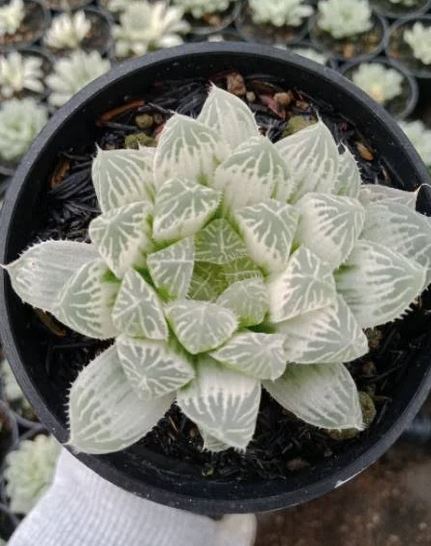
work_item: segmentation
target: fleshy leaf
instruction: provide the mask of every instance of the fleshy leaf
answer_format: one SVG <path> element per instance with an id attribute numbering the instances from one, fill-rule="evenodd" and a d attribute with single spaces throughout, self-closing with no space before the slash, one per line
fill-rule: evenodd
<path id="1" fill-rule="evenodd" d="M 177 390 L 187 384 L 195 375 L 194 368 L 182 351 L 176 350 L 166 342 L 142 339 L 133 339 L 121 335 L 116 342 L 117 350 L 123 370 L 137 397 L 144 400 L 162 397 Z"/>
<path id="2" fill-rule="evenodd" d="M 126 149 L 106 150 L 98 149 L 97 155 L 92 164 L 92 178 L 96 193 L 102 212 L 117 208 L 140 201 L 144 201 L 151 204 L 154 197 L 153 174 L 153 163 L 155 152 L 154 148 L 147 147 L 136 150 Z"/>
<path id="3" fill-rule="evenodd" d="M 161 134 L 155 155 L 154 172 L 156 187 L 161 187 L 165 181 L 174 177 L 186 178 L 191 180 L 209 182 L 212 177 L 217 165 L 222 162 L 229 152 L 228 146 L 221 138 L 215 129 L 184 115 L 174 114 L 167 122 Z"/>
<path id="4" fill-rule="evenodd" d="M 230 446 L 218 440 L 214 437 L 209 434 L 201 427 L 199 427 L 199 431 L 201 435 L 204 442 L 203 449 L 216 453 L 219 452 L 224 451 L 230 448 Z"/>
<path id="5" fill-rule="evenodd" d="M 359 199 L 364 206 L 366 206 L 372 203 L 384 201 L 388 201 L 404 205 L 414 210 L 416 209 L 417 198 L 419 189 L 415 191 L 408 191 L 377 184 L 362 184 L 359 195 Z"/>
<path id="6" fill-rule="evenodd" d="M 431 283 L 431 219 L 417 212 L 412 208 L 391 200 L 386 200 L 368 205 L 366 209 L 366 219 L 362 238 L 377 243 L 383 242 L 386 247 L 416 261 L 427 269 L 427 284 Z"/>
<path id="7" fill-rule="evenodd" d="M 183 300 L 172 304 L 167 307 L 166 312 L 167 318 L 176 336 L 185 349 L 192 354 L 196 354 L 209 351 L 216 348 L 222 344 L 231 336 L 238 326 L 238 322 L 235 316 L 231 311 L 213 303 L 202 301 Z"/>
<path id="8" fill-rule="evenodd" d="M 97 250 L 93 245 L 70 241 L 45 241 L 29 248 L 16 260 L 5 267 L 10 277 L 13 289 L 23 301 L 37 308 L 50 312 L 54 309 L 59 295 L 65 284 L 82 266 L 98 258 Z"/>
<path id="9" fill-rule="evenodd" d="M 215 172 L 213 188 L 224 191 L 224 204 L 225 208 L 232 210 L 262 202 L 271 198 L 274 193 L 279 193 L 285 201 L 292 192 L 293 188 L 289 181 L 289 174 L 286 164 L 271 141 L 267 137 L 257 136 L 240 145 L 232 155 L 219 166 Z"/>
<path id="10" fill-rule="evenodd" d="M 119 286 L 118 282 L 114 282 L 108 278 L 110 272 L 102 260 L 96 260 L 83 266 L 64 286 L 60 294 L 53 314 L 62 322 L 73 330 L 89 337 L 100 339 L 108 339 L 114 336 L 117 332 L 111 317 L 112 309 Z"/>
<path id="11" fill-rule="evenodd" d="M 164 316 L 162 304 L 155 290 L 144 279 L 137 271 L 131 269 L 125 275 L 118 293 L 112 313 L 112 318 L 114 325 L 118 331 L 133 337 L 144 337 L 155 340 L 166 340 L 168 337 L 168 329 Z"/>
<path id="12" fill-rule="evenodd" d="M 212 189 L 203 186 L 187 179 L 174 178 L 164 183 L 156 196 L 154 211 L 153 234 L 154 239 L 159 242 L 174 241 L 194 234 L 202 228 L 218 208 L 221 197 L 220 193 Z"/>
<path id="13" fill-rule="evenodd" d="M 193 271 L 194 261 L 194 244 L 192 238 L 186 238 L 182 240 L 147 256 L 147 266 L 153 281 L 159 293 L 168 299 L 177 299 L 185 297 L 188 292 Z"/>
<path id="14" fill-rule="evenodd" d="M 193 273 L 188 294 L 188 297 L 195 300 L 209 301 L 213 301 L 227 288 L 227 282 L 222 267 L 215 264 L 200 262 L 195 262 Z"/>
<path id="15" fill-rule="evenodd" d="M 307 366 L 295 365 L 288 365 L 285 374 L 279 379 L 273 382 L 269 381 L 264 382 L 264 387 L 279 404 L 305 422 L 320 428 L 340 430 L 354 428 L 360 430 L 364 428 L 361 408 L 357 388 L 350 374 L 343 364 L 328 364 Z"/>
<path id="16" fill-rule="evenodd" d="M 232 284 L 239 281 L 247 279 L 263 278 L 262 272 L 250 258 L 244 257 L 233 261 L 223 266 L 224 275 L 228 284 Z"/>
<path id="17" fill-rule="evenodd" d="M 259 130 L 253 114 L 248 106 L 240 99 L 234 95 L 215 86 L 213 86 L 198 118 L 200 122 L 213 129 L 220 135 L 223 141 L 228 143 L 231 151 L 235 150 L 238 146 L 252 137 L 259 135 Z"/>
<path id="18" fill-rule="evenodd" d="M 197 261 L 207 262 L 217 264 L 224 264 L 247 255 L 247 249 L 238 234 L 231 226 L 227 220 L 221 218 L 213 220 L 204 228 L 198 232 L 195 238 L 195 257 Z"/>
<path id="19" fill-rule="evenodd" d="M 269 272 L 278 272 L 286 268 L 288 262 L 295 233 L 298 224 L 299 214 L 292 206 L 273 200 L 267 202 L 243 208 L 236 212 L 234 216 L 241 234 L 245 242 L 249 255 L 258 266 Z"/>
<path id="20" fill-rule="evenodd" d="M 102 257 L 116 276 L 121 278 L 131 266 L 139 267 L 145 264 L 144 252 L 148 252 L 152 247 L 150 218 L 151 210 L 149 205 L 144 202 L 138 202 L 113 209 L 96 217 L 89 225 L 89 236 Z"/>
<path id="21" fill-rule="evenodd" d="M 278 334 L 271 334 L 250 332 L 245 332 L 237 333 L 221 347 L 210 353 L 210 356 L 221 363 L 233 368 L 248 375 L 261 379 L 269 379 L 274 380 L 282 375 L 286 366 L 286 358 L 283 347 L 285 336 Z"/>
<path id="22" fill-rule="evenodd" d="M 280 154 L 289 166 L 290 171 L 295 178 L 297 190 L 292 198 L 296 200 L 309 192 L 332 193 L 335 189 L 338 171 L 339 156 L 337 146 L 330 131 L 320 119 L 318 122 L 278 141 L 275 145 Z"/>
<path id="23" fill-rule="evenodd" d="M 291 257 L 287 267 L 284 272 L 273 276 L 268 283 L 269 304 L 271 321 L 277 323 L 307 312 L 322 308 L 332 303 L 335 299 L 336 294 L 335 283 L 330 267 L 305 247 L 300 247 Z"/>
<path id="24" fill-rule="evenodd" d="M 426 277 L 426 270 L 416 262 L 403 256 L 380 244 L 362 240 L 358 242 L 346 263 L 336 274 L 337 289 L 343 296 L 362 328 L 372 327 L 389 322 L 401 316 L 425 287 Z"/>
<path id="25" fill-rule="evenodd" d="M 309 193 L 300 199 L 296 205 L 301 215 L 295 238 L 296 242 L 305 246 L 334 269 L 344 262 L 352 250 L 361 233 L 365 217 L 365 210 L 358 200 L 349 197 L 324 194 Z"/>
<path id="26" fill-rule="evenodd" d="M 356 199 L 358 198 L 362 180 L 360 171 L 356 160 L 350 150 L 346 147 L 343 153 L 339 155 L 338 173 L 335 185 L 335 194 L 342 195 Z"/>
<path id="27" fill-rule="evenodd" d="M 93 454 L 101 454 L 119 451 L 133 444 L 147 434 L 163 416 L 172 404 L 174 396 L 170 395 L 150 401 L 144 402 L 137 397 L 121 367 L 116 349 L 113 345 L 102 353 L 85 368 L 80 373 L 72 386 L 69 397 L 68 411 L 70 426 L 70 437 L 69 444 L 78 451 Z"/>
<path id="28" fill-rule="evenodd" d="M 361 329 L 352 312 L 342 297 L 338 296 L 334 303 L 321 309 L 303 314 L 281 323 L 277 324 L 277 331 L 285 335 L 286 340 L 284 347 L 287 360 L 298 364 L 313 364 L 333 362 L 350 362 L 362 356 L 368 352 L 368 339 Z"/>
<path id="29" fill-rule="evenodd" d="M 268 310 L 268 293 L 263 279 L 257 278 L 252 278 L 236 282 L 230 285 L 218 298 L 216 303 L 231 310 L 235 314 L 239 321 L 241 327 L 246 327 L 259 324 L 263 321 Z"/>
<path id="30" fill-rule="evenodd" d="M 232 370 L 221 365 L 209 357 L 205 357 L 198 362 L 196 378 L 187 386 L 178 392 L 177 402 L 182 411 L 194 422 L 211 436 L 223 443 L 238 449 L 245 449 L 252 438 L 254 432 L 260 401 L 260 385 L 258 380 Z"/>

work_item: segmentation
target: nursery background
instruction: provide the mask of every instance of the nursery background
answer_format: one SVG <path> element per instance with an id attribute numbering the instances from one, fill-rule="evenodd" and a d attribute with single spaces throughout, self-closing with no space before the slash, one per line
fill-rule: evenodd
<path id="1" fill-rule="evenodd" d="M 248 41 L 268 44 L 291 51 L 341 72 L 388 110 L 399 122 L 426 164 L 431 170 L 431 0 L 180 0 L 0 0 L 0 195 L 2 199 L 17 166 L 35 137 L 53 113 L 89 82 L 124 60 L 187 41 Z M 322 499 L 283 513 L 260 516 L 257 545 L 274 546 L 391 546 L 431 545 L 431 495 L 428 483 L 431 472 L 431 406 L 429 402 L 399 443 L 385 458 L 347 486 Z M 6 541 L 50 483 L 60 447 L 43 429 L 15 381 L 7 361 L 1 361 L 0 441 L 0 540 Z M 228 89 L 239 96 L 246 89 L 241 76 L 232 72 L 226 75 Z M 147 116 L 142 121 L 142 138 L 153 121 Z"/>

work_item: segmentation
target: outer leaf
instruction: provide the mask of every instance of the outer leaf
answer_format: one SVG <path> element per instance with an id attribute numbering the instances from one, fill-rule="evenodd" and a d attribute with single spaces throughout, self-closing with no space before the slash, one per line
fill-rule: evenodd
<path id="1" fill-rule="evenodd" d="M 206 227 L 199 231 L 195 237 L 196 260 L 206 262 L 217 264 L 224 264 L 247 255 L 247 249 L 237 233 L 225 219 L 215 219 L 209 223 Z"/>
<path id="2" fill-rule="evenodd" d="M 262 136 L 256 136 L 240 145 L 233 154 L 218 167 L 214 176 L 214 188 L 224 191 L 224 204 L 226 208 L 232 210 L 262 202 L 272 197 L 273 194 L 278 194 L 285 200 L 289 197 L 293 190 L 292 184 L 289 180 L 289 174 L 286 164 L 271 141 L 267 138 Z"/>
<path id="3" fill-rule="evenodd" d="M 176 336 L 185 349 L 192 354 L 196 354 L 209 351 L 216 348 L 226 341 L 233 333 L 236 329 L 238 324 L 236 317 L 231 311 L 213 303 L 188 300 L 183 300 L 172 304 L 167 307 L 166 312 L 168 320 Z"/>
<path id="4" fill-rule="evenodd" d="M 274 380 L 282 375 L 286 366 L 286 358 L 283 347 L 285 339 L 284 335 L 248 332 L 243 332 L 235 335 L 221 347 L 209 354 L 215 359 L 224 364 L 248 375 L 261 379 L 269 379 Z"/>
<path id="5" fill-rule="evenodd" d="M 288 265 L 285 271 L 273 277 L 268 284 L 270 315 L 271 320 L 277 323 L 294 317 L 304 313 L 322 308 L 332 303 L 335 299 L 336 294 L 335 283 L 330 267 L 305 247 L 300 247 L 291 257 Z"/>
<path id="6" fill-rule="evenodd" d="M 203 186 L 187 179 L 173 178 L 166 182 L 158 192 L 156 198 L 154 211 L 153 234 L 155 240 L 161 242 L 177 240 L 194 234 L 204 226 L 219 206 L 221 196 L 219 192 Z"/>
<path id="7" fill-rule="evenodd" d="M 358 198 L 362 181 L 360 171 L 356 160 L 350 150 L 346 147 L 343 152 L 339 157 L 338 172 L 335 187 L 335 192 L 339 195 L 344 195 L 356 199 Z"/>
<path id="8" fill-rule="evenodd" d="M 168 337 L 168 330 L 163 311 L 162 304 L 156 292 L 143 278 L 137 271 L 131 269 L 125 275 L 120 288 L 112 313 L 112 320 L 117 330 L 130 336 L 137 337 L 144 337 L 156 340 L 166 340 Z"/>
<path id="9" fill-rule="evenodd" d="M 322 260 L 326 262 L 334 269 L 344 262 L 352 250 L 361 233 L 365 218 L 365 211 L 360 202 L 349 197 L 311 193 L 304 196 L 296 205 L 301 215 L 295 239 L 297 243 L 304 245 Z"/>
<path id="10" fill-rule="evenodd" d="M 331 362 L 341 363 L 352 361 L 366 354 L 369 350 L 367 337 L 361 329 L 352 312 L 342 297 L 338 296 L 334 303 L 324 308 L 306 313 L 281 323 L 277 325 L 277 331 L 285 335 L 286 339 L 284 347 L 287 360 L 299 364 L 315 364 Z"/>
<path id="11" fill-rule="evenodd" d="M 177 402 L 182 411 L 195 423 L 218 441 L 238 449 L 245 449 L 253 436 L 260 400 L 260 385 L 257 380 L 229 369 L 218 364 L 212 358 L 207 357 L 199 362 L 196 377 L 188 386 L 179 391 L 177 398 Z"/>
<path id="12" fill-rule="evenodd" d="M 123 149 L 111 150 L 103 150 L 98 148 L 97 155 L 92 164 L 92 178 L 96 193 L 102 212 L 117 208 L 140 201 L 152 202 L 154 196 L 153 177 L 153 163 L 155 152 L 155 148 L 142 148 L 138 150 Z"/>
<path id="13" fill-rule="evenodd" d="M 119 286 L 117 282 L 107 280 L 109 271 L 101 260 L 96 260 L 81 267 L 79 271 L 65 284 L 60 294 L 53 314 L 62 322 L 75 331 L 87 336 L 99 339 L 109 339 L 117 333 L 111 318 L 112 309 Z"/>
<path id="14" fill-rule="evenodd" d="M 416 209 L 416 203 L 419 189 L 415 191 L 405 191 L 390 187 L 377 184 L 363 184 L 359 194 L 359 199 L 364 206 L 366 206 L 371 203 L 386 201 L 402 204 L 414 210 Z"/>
<path id="15" fill-rule="evenodd" d="M 112 346 L 96 358 L 83 370 L 73 384 L 70 392 L 68 409 L 71 435 L 69 442 L 76 450 L 94 454 L 110 453 L 124 449 L 137 441 L 150 431 L 169 408 L 175 398 L 171 395 L 147 402 L 140 400 L 134 392 L 121 367 L 115 347 Z"/>
<path id="16" fill-rule="evenodd" d="M 159 293 L 169 299 L 177 299 L 185 297 L 188 292 L 193 271 L 194 257 L 194 244 L 192 238 L 186 238 L 182 240 L 154 253 L 150 254 L 147 258 L 147 266 L 153 281 Z"/>
<path id="17" fill-rule="evenodd" d="M 35 245 L 28 249 L 15 261 L 4 267 L 10 275 L 11 282 L 14 290 L 24 302 L 43 310 L 53 312 L 59 295 L 65 284 L 82 266 L 92 261 L 98 257 L 97 249 L 92 245 L 69 241 L 47 241 Z"/>
<path id="18" fill-rule="evenodd" d="M 274 382 L 266 381 L 263 386 L 279 404 L 302 420 L 316 427 L 328 429 L 346 429 L 355 428 L 360 430 L 364 429 L 362 413 L 356 386 L 350 374 L 342 364 L 328 364 L 326 365 L 312 365 L 308 366 L 292 365 L 288 366 L 283 377 Z"/>
<path id="19" fill-rule="evenodd" d="M 245 327 L 259 324 L 263 321 L 268 310 L 268 293 L 263 279 L 257 278 L 253 278 L 236 282 L 229 286 L 218 298 L 216 303 L 231 310 L 239 320 L 240 326 Z"/>
<path id="20" fill-rule="evenodd" d="M 161 397 L 173 392 L 187 384 L 196 375 L 193 366 L 182 352 L 176 350 L 164 342 L 129 338 L 121 335 L 117 340 L 116 345 L 123 370 L 137 397 L 144 400 L 148 400 Z"/>
<path id="21" fill-rule="evenodd" d="M 275 145 L 281 155 L 289 166 L 290 171 L 295 178 L 297 190 L 293 198 L 295 200 L 310 192 L 332 193 L 334 191 L 338 173 L 339 156 L 337 146 L 330 131 L 320 119 L 316 124 L 311 125 L 279 141 Z"/>
<path id="22" fill-rule="evenodd" d="M 231 284 L 242 280 L 249 279 L 263 278 L 262 271 L 258 268 L 254 262 L 247 257 L 243 258 L 240 258 L 227 264 L 223 265 L 224 275 L 228 284 Z"/>
<path id="23" fill-rule="evenodd" d="M 362 328 L 372 327 L 391 321 L 399 317 L 422 291 L 425 287 L 426 277 L 426 270 L 416 262 L 405 257 L 379 244 L 366 241 L 359 241 L 342 269 L 336 275 L 337 290 L 343 295 Z"/>
<path id="24" fill-rule="evenodd" d="M 228 143 L 231 151 L 235 150 L 238 146 L 252 137 L 259 135 L 259 130 L 253 114 L 246 104 L 236 96 L 217 87 L 213 86 L 198 118 L 199 121 L 209 127 L 215 129 L 223 141 Z"/>
<path id="25" fill-rule="evenodd" d="M 174 177 L 180 177 L 198 181 L 202 180 L 208 182 L 212 177 L 216 167 L 229 153 L 228 147 L 214 128 L 205 125 L 189 117 L 178 114 L 174 114 L 167 122 L 160 137 L 155 157 L 154 172 L 156 186 L 160 188 L 165 181 Z"/>
<path id="26" fill-rule="evenodd" d="M 201 427 L 199 427 L 199 431 L 202 437 L 204 442 L 203 449 L 213 452 L 219 452 L 224 451 L 230 448 L 230 446 L 218 440 L 209 434 Z"/>
<path id="27" fill-rule="evenodd" d="M 143 202 L 138 202 L 113 209 L 97 217 L 90 223 L 89 230 L 90 237 L 102 257 L 116 276 L 121 278 L 131 266 L 141 266 L 145 264 L 144 252 L 148 252 L 152 247 L 150 221 L 151 209 L 149 205 Z"/>
<path id="28" fill-rule="evenodd" d="M 209 301 L 213 301 L 227 288 L 227 282 L 222 267 L 215 264 L 200 262 L 196 262 L 194 268 L 189 290 L 188 297 L 195 300 Z"/>
<path id="29" fill-rule="evenodd" d="M 248 253 L 255 263 L 267 271 L 272 272 L 282 271 L 287 266 L 296 229 L 298 224 L 299 214 L 292 206 L 272 200 L 267 202 L 243 208 L 235 213 L 235 219 L 247 247 Z"/>
<path id="30" fill-rule="evenodd" d="M 431 219 L 415 211 L 414 209 L 391 200 L 386 200 L 368 205 L 366 209 L 366 219 L 362 238 L 378 243 L 383 242 L 388 248 L 416 261 L 427 269 L 427 284 L 431 283 Z"/>

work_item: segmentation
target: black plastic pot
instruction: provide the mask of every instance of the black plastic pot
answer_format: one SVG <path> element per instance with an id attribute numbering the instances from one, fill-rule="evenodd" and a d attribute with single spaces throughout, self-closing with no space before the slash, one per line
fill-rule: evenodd
<path id="1" fill-rule="evenodd" d="M 381 15 L 388 18 L 393 19 L 400 19 L 404 17 L 408 17 L 420 15 L 426 13 L 431 7 L 431 0 L 423 0 L 421 7 L 416 8 L 412 7 L 408 7 L 402 4 L 403 3 L 397 4 L 392 3 L 388 0 L 372 0 L 371 4 L 374 10 Z"/>
<path id="2" fill-rule="evenodd" d="M 346 79 L 334 71 L 278 49 L 242 43 L 196 44 L 165 50 L 123 63 L 85 88 L 53 116 L 36 140 L 18 168 L 3 208 L 0 224 L 0 263 L 9 263 L 26 247 L 38 220 L 35 212 L 45 196 L 46 184 L 59 151 L 69 148 L 77 141 L 93 143 L 95 134 L 95 121 L 101 114 L 122 103 L 125 96 L 141 93 L 157 80 L 205 76 L 235 68 L 245 75 L 265 73 L 285 81 L 287 87 L 296 87 L 308 94 L 330 104 L 356 126 L 385 163 L 395 185 L 411 189 L 429 181 L 427 170 L 393 118 Z M 204 478 L 187 462 L 164 457 L 140 446 L 138 452 L 133 446 L 125 451 L 102 456 L 78 455 L 79 459 L 103 477 L 129 491 L 157 502 L 192 511 L 210 514 L 268 511 L 296 505 L 331 491 L 354 477 L 384 453 L 400 435 L 420 408 L 431 386 L 431 335 L 428 335 L 403 380 L 398 382 L 393 401 L 375 425 L 357 442 L 346 447 L 345 451 L 314 466 L 289 474 L 285 479 L 242 481 L 212 481 Z M 65 393 L 55 389 L 48 379 L 44 363 L 44 354 L 38 334 L 27 327 L 33 311 L 19 301 L 2 270 L 0 278 L 0 330 L 6 355 L 22 388 L 44 425 L 63 443 L 68 437 L 65 415 Z"/>

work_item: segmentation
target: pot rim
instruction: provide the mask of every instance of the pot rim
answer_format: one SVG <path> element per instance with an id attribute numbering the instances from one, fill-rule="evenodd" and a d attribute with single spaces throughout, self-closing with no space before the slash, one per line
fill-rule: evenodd
<path id="1" fill-rule="evenodd" d="M 301 473 L 290 491 L 267 492 L 274 482 L 262 480 L 255 483 L 214 482 L 198 481 L 197 495 L 186 494 L 178 490 L 183 483 L 176 475 L 177 490 L 173 490 L 172 477 L 164 475 L 162 485 L 140 481 L 114 458 L 82 454 L 74 455 L 94 471 L 118 486 L 159 503 L 204 514 L 237 513 L 265 511 L 290 506 L 313 499 L 345 483 L 361 472 L 385 452 L 400 435 L 413 418 L 425 400 L 431 385 L 431 367 L 423 354 L 417 365 L 427 366 L 426 370 L 403 408 L 381 435 L 361 442 L 359 451 L 354 458 L 349 450 L 308 470 L 308 485 L 304 485 Z M 269 62 L 290 65 L 320 79 L 351 100 L 370 118 L 370 124 L 378 123 L 391 133 L 415 168 L 415 175 L 420 180 L 429 181 L 427 169 L 396 122 L 388 113 L 348 80 L 333 70 L 283 50 L 256 44 L 228 42 L 224 43 L 196 43 L 156 52 L 137 59 L 126 61 L 88 85 L 54 114 L 28 151 L 17 170 L 4 204 L 0 221 L 0 262 L 9 260 L 8 249 L 11 237 L 9 224 L 19 209 L 18 202 L 24 190 L 28 172 L 49 143 L 76 114 L 108 87 L 147 69 L 161 67 L 195 57 L 211 60 L 211 56 L 231 55 L 237 58 L 258 58 L 261 63 Z M 64 423 L 54 415 L 36 386 L 31 380 L 21 359 L 10 317 L 12 306 L 9 281 L 2 270 L 0 274 L 0 331 L 6 355 L 23 390 L 48 430 L 63 442 L 67 435 Z M 202 497 L 203 490 L 222 490 L 226 492 L 223 498 L 214 496 Z M 158 479 L 157 465 L 153 465 L 151 469 Z M 431 350 L 431 338 L 425 349 Z"/>
<path id="2" fill-rule="evenodd" d="M 376 0 L 371 1 L 372 8 L 375 12 L 384 17 L 391 19 L 401 20 L 407 18 L 424 15 L 431 7 L 431 0 L 427 0 L 421 8 L 413 9 L 403 14 L 399 13 L 398 14 L 392 11 L 379 8 Z"/>

